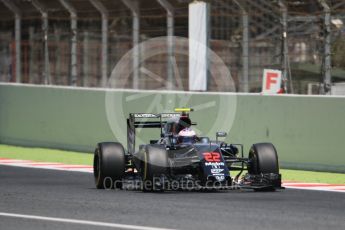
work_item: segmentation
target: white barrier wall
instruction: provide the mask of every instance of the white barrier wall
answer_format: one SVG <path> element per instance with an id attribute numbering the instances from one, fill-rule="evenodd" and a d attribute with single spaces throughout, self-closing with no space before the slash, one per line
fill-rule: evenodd
<path id="1" fill-rule="evenodd" d="M 281 165 L 285 167 L 330 171 L 345 172 L 345 154 L 344 150 L 345 130 L 345 97 L 293 96 L 272 96 L 233 94 L 174 93 L 140 92 L 121 90 L 84 89 L 80 88 L 34 86 L 0 84 L 0 142 L 6 144 L 54 148 L 92 152 L 97 142 L 104 141 L 118 140 L 124 142 L 126 138 L 126 126 L 125 119 L 129 112 L 146 112 L 152 108 L 152 112 L 159 112 L 163 105 L 171 105 L 171 110 L 177 105 L 176 101 L 185 100 L 189 106 L 196 108 L 196 112 L 191 113 L 192 120 L 198 122 L 197 131 L 202 135 L 214 136 L 216 130 L 229 131 L 228 141 L 245 144 L 245 156 L 252 143 L 261 142 L 273 142 L 278 150 Z M 148 141 L 149 137 L 158 138 L 158 130 L 141 133 L 139 141 L 144 142 Z M 107 110 L 106 104 L 112 108 Z"/>

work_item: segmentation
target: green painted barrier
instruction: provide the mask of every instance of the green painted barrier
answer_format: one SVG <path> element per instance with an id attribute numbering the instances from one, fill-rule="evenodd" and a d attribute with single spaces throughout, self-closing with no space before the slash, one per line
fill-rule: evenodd
<path id="1" fill-rule="evenodd" d="M 198 134 L 214 137 L 217 130 L 230 132 L 226 140 L 233 143 L 243 143 L 245 147 L 244 151 L 246 156 L 251 144 L 259 142 L 273 142 L 277 149 L 281 166 L 288 168 L 340 172 L 345 172 L 345 154 L 343 148 L 345 140 L 345 97 L 295 96 L 265 96 L 254 94 L 209 93 L 211 94 L 195 93 L 169 92 L 118 90 L 111 90 L 59 87 L 51 87 L 27 85 L 7 84 L 1 83 L 0 88 L 0 143 L 25 146 L 34 146 L 92 152 L 96 142 L 118 140 L 126 144 L 126 118 L 130 112 L 152 112 L 171 111 L 174 107 L 187 105 L 196 109 L 191 115 L 192 119 L 198 123 L 196 127 Z M 159 138 L 159 130 L 138 130 L 138 144 Z"/>

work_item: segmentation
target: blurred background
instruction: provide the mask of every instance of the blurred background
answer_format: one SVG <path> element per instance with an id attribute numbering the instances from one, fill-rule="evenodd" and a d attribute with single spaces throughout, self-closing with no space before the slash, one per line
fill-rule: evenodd
<path id="1" fill-rule="evenodd" d="M 0 81 L 86 87 L 105 87 L 105 83 L 114 67 L 124 54 L 132 49 L 134 45 L 152 38 L 170 35 L 188 37 L 188 4 L 193 1 L 186 0 L 0 0 Z M 237 92 L 261 92 L 263 69 L 279 69 L 283 71 L 286 93 L 309 94 L 345 94 L 345 65 L 345 0 L 339 0 L 236 0 L 211 0 L 210 5 L 210 47 L 227 65 L 235 82 Z M 139 64 L 164 79 L 168 78 L 167 69 L 168 61 L 166 52 L 143 61 Z M 139 82 L 135 87 L 130 80 L 124 87 L 139 89 L 155 89 L 164 87 L 164 82 L 143 76 L 143 72 L 137 71 Z M 184 90 L 188 90 L 188 56 L 177 55 L 176 59 Z M 218 91 L 210 79 L 208 87 L 209 91 Z M 228 88 L 221 91 L 234 91 Z"/>

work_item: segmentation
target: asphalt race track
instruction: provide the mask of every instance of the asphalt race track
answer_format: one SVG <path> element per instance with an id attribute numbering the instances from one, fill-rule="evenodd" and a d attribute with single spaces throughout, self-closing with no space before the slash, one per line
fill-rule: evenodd
<path id="1" fill-rule="evenodd" d="M 92 174 L 5 166 L 0 166 L 0 230 L 14 230 L 23 229 L 30 230 L 49 229 L 149 229 L 143 227 L 149 227 L 175 229 L 312 229 L 345 229 L 345 193 L 286 189 L 280 192 L 273 192 L 261 193 L 249 191 L 193 192 L 143 193 L 139 191 L 101 190 L 95 189 Z"/>

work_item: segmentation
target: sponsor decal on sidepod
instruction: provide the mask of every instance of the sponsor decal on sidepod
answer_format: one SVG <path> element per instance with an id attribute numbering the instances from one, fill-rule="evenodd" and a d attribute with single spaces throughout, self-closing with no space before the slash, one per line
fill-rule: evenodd
<path id="1" fill-rule="evenodd" d="M 224 169 L 211 169 L 211 173 L 214 174 L 218 174 L 224 171 Z"/>

